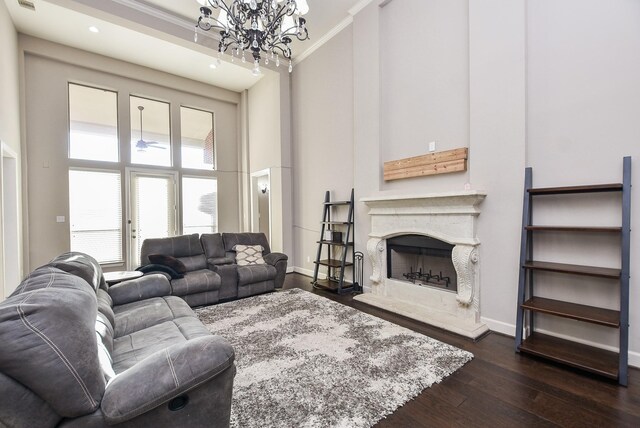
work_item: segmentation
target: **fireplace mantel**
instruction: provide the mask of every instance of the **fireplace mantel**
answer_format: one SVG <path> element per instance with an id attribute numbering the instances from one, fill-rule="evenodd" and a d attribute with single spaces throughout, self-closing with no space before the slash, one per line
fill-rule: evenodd
<path id="1" fill-rule="evenodd" d="M 371 292 L 355 297 L 363 302 L 413 318 L 476 339 L 489 329 L 480 322 L 479 302 L 478 247 L 480 242 L 476 234 L 477 217 L 480 213 L 479 206 L 486 196 L 483 192 L 470 190 L 466 191 L 409 195 L 386 195 L 359 199 L 368 206 L 371 225 L 367 249 L 374 270 L 371 276 Z M 458 293 L 415 285 L 387 277 L 386 254 L 386 239 L 405 234 L 418 234 L 432 237 L 454 245 L 452 259 L 458 278 Z"/>

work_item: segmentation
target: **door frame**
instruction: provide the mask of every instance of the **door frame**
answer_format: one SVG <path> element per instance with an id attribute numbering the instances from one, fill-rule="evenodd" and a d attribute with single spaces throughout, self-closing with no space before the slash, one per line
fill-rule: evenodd
<path id="1" fill-rule="evenodd" d="M 269 241 L 271 241 L 272 233 L 272 200 L 271 196 L 272 192 L 271 174 L 270 168 L 264 169 L 251 173 L 250 178 L 251 215 L 250 226 L 252 232 L 259 232 L 259 216 L 258 218 L 259 211 L 258 196 L 256 185 L 258 179 L 265 176 L 267 177 L 268 189 L 269 215 Z"/>
<path id="2" fill-rule="evenodd" d="M 133 262 L 133 253 L 132 242 L 131 221 L 133 212 L 132 203 L 132 197 L 133 193 L 131 187 L 133 174 L 163 177 L 172 177 L 174 181 L 174 219 L 175 223 L 174 228 L 175 236 L 180 233 L 180 199 L 179 172 L 174 170 L 157 169 L 149 168 L 142 168 L 138 166 L 134 167 L 125 167 L 125 215 L 123 218 L 123 223 L 125 230 L 126 243 L 125 246 L 126 257 L 125 264 L 127 270 L 132 270 L 136 268 Z"/>
<path id="3" fill-rule="evenodd" d="M 19 283 L 22 276 L 22 269 L 20 233 L 20 196 L 18 188 L 19 182 L 19 173 L 18 156 L 8 145 L 0 140 L 0 267 L 0 301 L 10 294 Z M 5 160 L 11 161 L 11 167 L 6 169 Z M 8 275 L 9 270 L 13 271 L 13 275 Z M 7 239 L 7 232 L 12 235 Z M 8 289 L 9 285 L 13 288 Z"/>

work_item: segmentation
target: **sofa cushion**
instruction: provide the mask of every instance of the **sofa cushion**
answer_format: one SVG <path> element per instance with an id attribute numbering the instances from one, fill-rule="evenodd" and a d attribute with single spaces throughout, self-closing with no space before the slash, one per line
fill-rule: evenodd
<path id="1" fill-rule="evenodd" d="M 149 327 L 180 317 L 194 317 L 193 312 L 186 302 L 178 297 L 172 296 L 166 296 L 142 300 L 114 307 L 115 321 L 114 337 L 118 338 Z"/>
<path id="2" fill-rule="evenodd" d="M 149 327 L 115 339 L 114 344 L 114 350 L 112 354 L 113 366 L 114 370 L 118 374 L 131 367 L 154 353 L 165 349 L 172 345 L 185 342 L 192 338 L 212 335 L 195 316 L 187 317 L 179 318 Z"/>
<path id="3" fill-rule="evenodd" d="M 186 257 L 182 257 L 178 258 L 185 266 L 187 272 L 195 271 L 197 270 L 206 269 L 207 265 L 206 258 L 204 254 L 192 256 Z"/>
<path id="4" fill-rule="evenodd" d="M 99 337 L 101 342 L 107 349 L 110 353 L 113 349 L 114 330 L 112 325 L 106 317 L 102 313 L 98 312 L 96 321 L 95 326 L 95 330 Z"/>
<path id="5" fill-rule="evenodd" d="M 105 290 L 99 289 L 97 293 L 98 312 L 103 315 L 109 322 L 112 328 L 114 327 L 115 323 L 115 319 L 113 309 L 113 304 L 112 300 L 110 296 Z"/>
<path id="6" fill-rule="evenodd" d="M 214 234 L 202 234 L 200 238 L 205 254 L 207 258 L 225 258 L 225 250 L 223 241 L 222 236 L 219 232 Z"/>
<path id="7" fill-rule="evenodd" d="M 204 253 L 198 233 L 165 238 L 159 238 L 145 239 L 141 248 L 141 264 L 145 265 L 150 263 L 149 254 L 162 254 L 171 256 L 177 258 L 188 257 L 198 255 L 203 255 Z"/>
<path id="8" fill-rule="evenodd" d="M 169 267 L 179 274 L 183 274 L 186 273 L 187 269 L 185 265 L 181 260 L 176 258 L 172 256 L 160 254 L 150 254 L 148 257 L 152 264 L 156 264 L 163 265 Z"/>
<path id="9" fill-rule="evenodd" d="M 199 270 L 186 273 L 182 279 L 175 279 L 171 281 L 172 290 L 174 295 L 180 296 L 184 296 L 189 294 L 193 294 L 201 292 L 217 290 L 220 288 L 220 279 L 219 275 L 207 269 L 201 269 Z"/>
<path id="10" fill-rule="evenodd" d="M 276 268 L 270 265 L 263 264 L 265 265 L 260 265 L 238 266 L 237 270 L 238 278 L 238 286 L 241 286 L 258 282 L 270 280 L 274 279 L 276 275 Z"/>
<path id="11" fill-rule="evenodd" d="M 222 235 L 225 251 L 225 256 L 234 258 L 235 256 L 233 249 L 234 246 L 239 244 L 246 245 L 261 245 L 263 248 L 263 255 L 269 254 L 271 252 L 269 244 L 264 233 L 223 233 Z"/>
<path id="12" fill-rule="evenodd" d="M 106 385 L 98 361 L 95 326 L 97 314 L 96 294 L 86 282 L 79 277 L 46 265 L 36 270 L 29 278 L 31 291 L 20 293 L 0 303 L 0 343 L 2 347 L 0 354 L 0 371 L 24 385 L 42 398 L 60 415 L 66 417 L 75 417 L 93 412 L 98 408 Z"/>
<path id="13" fill-rule="evenodd" d="M 240 266 L 255 265 L 266 264 L 262 256 L 263 247 L 260 245 L 245 245 L 239 244 L 233 247 L 236 254 L 235 262 Z"/>
<path id="14" fill-rule="evenodd" d="M 80 277 L 92 286 L 96 291 L 99 287 L 106 291 L 108 287 L 104 278 L 102 270 L 98 262 L 92 257 L 86 254 L 78 252 L 67 252 L 53 259 L 48 265 Z"/>

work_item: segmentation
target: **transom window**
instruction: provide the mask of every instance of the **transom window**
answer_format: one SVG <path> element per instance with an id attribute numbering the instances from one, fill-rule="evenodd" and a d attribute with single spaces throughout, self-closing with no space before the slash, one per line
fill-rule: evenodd
<path id="1" fill-rule="evenodd" d="M 158 166 L 171 166 L 170 121 L 170 105 L 167 103 L 138 97 L 134 96 L 130 96 L 131 140 L 131 162 L 134 164 L 140 164 Z"/>
<path id="2" fill-rule="evenodd" d="M 181 150 L 182 164 L 183 168 L 210 170 L 215 170 L 215 150 L 214 131 L 213 114 L 209 112 L 187 107 L 181 107 Z"/>
<path id="3" fill-rule="evenodd" d="M 69 98 L 69 158 L 77 159 L 118 162 L 119 156 L 117 106 L 117 96 L 116 92 L 70 83 L 68 88 Z"/>

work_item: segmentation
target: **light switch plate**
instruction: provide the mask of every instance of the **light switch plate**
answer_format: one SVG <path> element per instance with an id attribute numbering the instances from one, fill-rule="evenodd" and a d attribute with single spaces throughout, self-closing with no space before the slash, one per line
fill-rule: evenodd
<path id="1" fill-rule="evenodd" d="M 65 221 L 65 216 L 56 216 L 56 222 L 59 223 L 64 223 Z"/>

